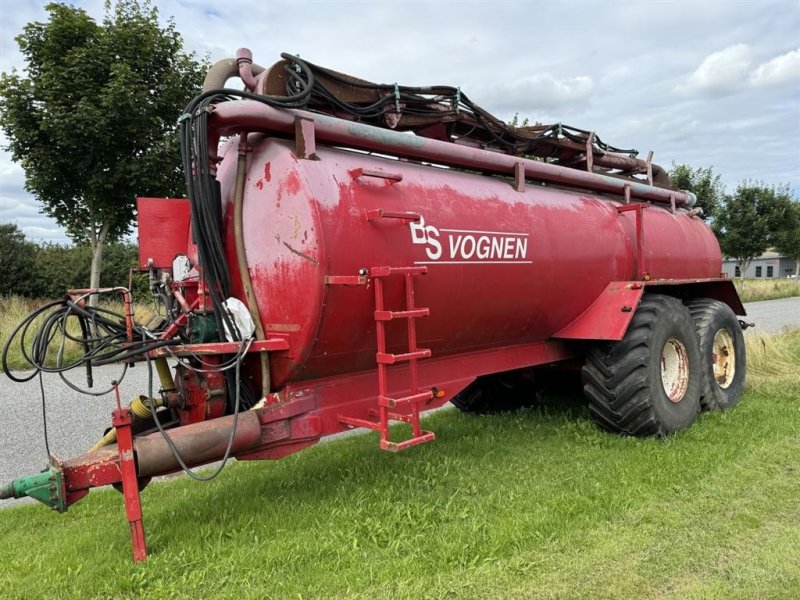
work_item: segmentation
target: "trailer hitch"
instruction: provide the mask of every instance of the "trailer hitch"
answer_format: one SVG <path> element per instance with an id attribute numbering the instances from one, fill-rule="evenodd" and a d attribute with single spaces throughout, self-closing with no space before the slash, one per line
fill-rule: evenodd
<path id="1" fill-rule="evenodd" d="M 25 497 L 29 497 L 39 501 L 60 513 L 66 512 L 67 508 L 66 495 L 66 488 L 62 470 L 56 458 L 51 455 L 51 466 L 40 473 L 19 478 L 9 483 L 0 485 L 0 499 L 17 499 Z"/>

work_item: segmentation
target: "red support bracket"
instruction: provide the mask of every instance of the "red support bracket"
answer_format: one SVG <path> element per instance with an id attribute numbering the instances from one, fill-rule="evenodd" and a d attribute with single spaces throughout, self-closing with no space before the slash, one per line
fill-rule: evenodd
<path id="1" fill-rule="evenodd" d="M 121 406 L 118 385 L 115 381 L 114 386 L 117 404 L 117 408 L 112 415 L 112 425 L 116 428 L 122 488 L 125 504 L 126 515 L 130 528 L 134 563 L 147 559 L 146 542 L 142 519 L 142 512 L 139 485 L 134 454 L 132 425 L 133 417 L 130 408 Z"/>
<path id="2" fill-rule="evenodd" d="M 382 209 L 376 209 L 372 210 L 364 210 L 365 216 L 368 221 L 375 221 L 383 219 L 395 219 L 419 222 L 421 218 L 421 214 L 410 212 L 401 212 L 389 211 Z"/>
<path id="3" fill-rule="evenodd" d="M 521 161 L 515 163 L 514 174 L 515 179 L 514 184 L 514 189 L 519 192 L 524 192 L 526 188 L 525 169 L 525 165 Z"/>
<path id="4" fill-rule="evenodd" d="M 151 358 L 187 355 L 206 355 L 234 353 L 238 352 L 242 349 L 241 342 L 211 342 L 209 343 L 187 344 L 171 346 L 167 346 L 155 349 L 149 352 Z M 285 338 L 277 337 L 272 337 L 267 339 L 254 341 L 249 347 L 248 352 L 284 351 L 289 349 L 289 342 Z"/>
<path id="5" fill-rule="evenodd" d="M 364 285 L 368 283 L 368 277 L 365 269 L 364 272 L 357 275 L 332 275 L 326 276 L 324 281 L 326 285 L 347 285 L 349 286 Z"/>
<path id="6" fill-rule="evenodd" d="M 353 179 L 357 179 L 364 177 L 383 179 L 390 185 L 401 182 L 403 178 L 402 173 L 390 173 L 375 169 L 356 168 L 349 171 L 350 174 Z"/>
<path id="7" fill-rule="evenodd" d="M 635 215 L 636 243 L 636 272 L 635 279 L 649 280 L 649 276 L 644 269 L 644 242 L 643 219 L 643 211 L 650 203 L 635 203 L 616 207 L 619 214 L 626 212 L 634 211 Z"/>
<path id="8" fill-rule="evenodd" d="M 315 131 L 313 119 L 295 116 L 295 131 L 296 153 L 298 158 L 305 159 L 318 160 L 316 153 Z"/>

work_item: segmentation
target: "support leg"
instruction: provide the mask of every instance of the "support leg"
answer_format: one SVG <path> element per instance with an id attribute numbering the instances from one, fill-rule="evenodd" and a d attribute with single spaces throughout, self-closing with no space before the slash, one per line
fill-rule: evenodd
<path id="1" fill-rule="evenodd" d="M 130 527 L 134 563 L 146 559 L 147 554 L 138 481 L 133 449 L 132 416 L 130 409 L 126 407 L 115 410 L 113 414 L 113 423 L 117 431 L 117 440 L 121 472 L 122 488 L 125 504 L 126 514 Z"/>

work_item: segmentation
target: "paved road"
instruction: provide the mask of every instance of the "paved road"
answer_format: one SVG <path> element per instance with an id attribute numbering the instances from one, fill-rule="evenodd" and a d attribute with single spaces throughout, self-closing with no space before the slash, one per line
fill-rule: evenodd
<path id="1" fill-rule="evenodd" d="M 21 476 L 36 473 L 47 464 L 42 423 L 41 397 L 37 379 L 25 384 L 14 383 L 4 375 L 0 375 L 0 482 L 6 482 Z M 47 401 L 48 431 L 51 451 L 58 456 L 66 458 L 78 455 L 86 451 L 108 426 L 115 402 L 110 394 L 100 398 L 93 398 L 73 392 L 55 375 L 45 375 L 43 379 Z M 755 331 L 774 332 L 786 327 L 800 326 L 800 297 L 787 299 L 746 304 L 747 320 L 756 323 Z M 121 385 L 121 394 L 124 402 L 129 401 L 133 396 L 147 391 L 147 369 L 142 365 L 129 369 Z M 119 376 L 119 368 L 107 367 L 95 371 L 96 389 L 108 387 L 111 381 Z M 70 372 L 71 380 L 82 385 L 82 371 Z M 1 508 L 21 501 L 0 501 Z"/>
<path id="2" fill-rule="evenodd" d="M 748 322 L 754 322 L 756 327 L 750 331 L 769 333 L 776 333 L 784 329 L 800 326 L 800 297 L 747 303 L 745 307 L 748 316 L 743 319 Z"/>

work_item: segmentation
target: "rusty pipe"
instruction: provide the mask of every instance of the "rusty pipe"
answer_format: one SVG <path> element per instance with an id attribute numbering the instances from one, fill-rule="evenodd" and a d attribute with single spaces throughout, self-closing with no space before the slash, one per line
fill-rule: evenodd
<path id="1" fill-rule="evenodd" d="M 181 457 L 189 467 L 205 464 L 221 458 L 225 455 L 234 421 L 235 414 L 170 430 L 166 433 L 176 446 Z M 134 448 L 137 458 L 138 476 L 145 477 L 171 472 L 181 468 L 168 444 L 160 433 L 154 433 L 143 437 L 135 439 Z M 230 452 L 232 456 L 236 454 L 259 446 L 262 441 L 261 426 L 258 413 L 254 411 L 246 411 L 238 413 L 238 421 Z"/>
<path id="2" fill-rule="evenodd" d="M 399 157 L 419 159 L 436 163 L 509 175 L 513 174 L 517 164 L 522 164 L 526 178 L 603 192 L 609 192 L 623 196 L 628 186 L 632 198 L 669 205 L 674 197 L 676 206 L 692 206 L 692 194 L 652 186 L 647 183 L 579 170 L 438 140 L 409 135 L 360 123 L 342 120 L 331 116 L 295 109 L 278 109 L 253 101 L 219 103 L 215 107 L 210 119 L 210 139 L 246 131 L 257 132 L 276 132 L 294 135 L 296 118 L 313 120 L 316 139 L 320 142 L 391 154 Z"/>
<path id="3" fill-rule="evenodd" d="M 234 229 L 235 251 L 240 277 L 245 294 L 249 311 L 255 325 L 257 339 L 262 341 L 266 338 L 249 271 L 244 241 L 243 218 L 243 200 L 246 171 L 247 133 L 242 133 L 240 137 L 234 195 Z M 263 398 L 268 395 L 271 387 L 269 365 L 269 360 L 267 352 L 260 352 L 260 359 L 262 378 L 262 388 Z"/>
<path id="4" fill-rule="evenodd" d="M 187 466 L 191 467 L 207 464 L 223 457 L 227 448 L 235 416 L 230 415 L 215 419 L 192 424 L 166 431 Z M 120 481 L 119 469 L 114 466 L 120 461 L 116 443 L 77 457 L 66 460 L 61 464 L 68 490 L 71 493 Z M 180 466 L 169 445 L 159 431 L 152 434 L 134 437 L 134 450 L 136 457 L 138 477 L 149 477 L 166 474 L 179 470 Z M 236 433 L 232 441 L 231 455 L 254 449 L 263 443 L 261 425 L 258 411 L 239 412 Z"/>
<path id="5" fill-rule="evenodd" d="M 265 69 L 259 65 L 252 63 L 252 55 L 249 50 L 243 48 L 237 51 L 237 58 L 228 58 L 220 60 L 210 67 L 206 74 L 202 87 L 202 92 L 224 88 L 227 80 L 233 77 L 241 76 L 241 70 L 239 60 L 239 52 L 246 51 L 250 56 L 250 64 L 245 68 L 252 80 L 253 87 L 255 84 L 254 76 L 262 73 Z M 253 89 L 243 77 L 242 79 L 248 89 Z"/>

